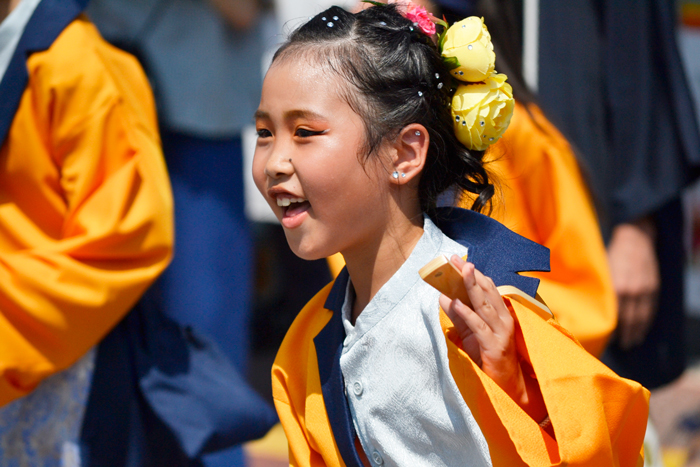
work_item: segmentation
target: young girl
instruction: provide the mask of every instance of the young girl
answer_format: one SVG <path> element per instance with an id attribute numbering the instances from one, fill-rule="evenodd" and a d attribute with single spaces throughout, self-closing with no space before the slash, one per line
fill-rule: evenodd
<path id="1" fill-rule="evenodd" d="M 408 2 L 397 5 L 375 6 L 353 15 L 336 6 L 316 16 L 294 33 L 276 54 L 266 77 L 256 120 L 258 139 L 253 170 L 256 183 L 282 223 L 291 249 L 303 259 L 317 259 L 341 252 L 348 267 L 308 303 L 290 328 L 273 367 L 273 395 L 290 447 L 291 466 L 347 466 L 638 465 L 647 414 L 648 393 L 637 384 L 620 379 L 578 346 L 555 322 L 542 320 L 529 300 L 513 295 L 502 297 L 496 286 L 510 285 L 535 298 L 538 281 L 516 273 L 548 270 L 548 251 L 476 212 L 486 206 L 494 190 L 482 165 L 483 150 L 503 133 L 512 112 L 512 95 L 502 76 L 493 71 L 488 33 L 476 17 L 456 24 L 440 42 L 444 58 L 433 41 L 429 15 Z M 471 303 L 452 301 L 421 280 L 417 270 L 442 253 L 460 269 Z M 437 207 L 439 197 L 454 197 L 464 190 L 475 195 L 473 211 Z M 472 80 L 475 84 L 453 87 L 452 76 Z M 451 52 L 461 48 L 465 54 L 450 59 Z"/>

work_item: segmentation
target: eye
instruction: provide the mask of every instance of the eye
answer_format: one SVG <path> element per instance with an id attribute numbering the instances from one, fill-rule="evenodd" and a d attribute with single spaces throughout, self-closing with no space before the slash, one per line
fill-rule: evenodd
<path id="1" fill-rule="evenodd" d="M 296 136 L 303 138 L 305 138 L 318 135 L 325 133 L 325 130 L 319 131 L 314 131 L 302 128 L 298 128 L 295 133 Z"/>
<path id="2" fill-rule="evenodd" d="M 266 129 L 262 128 L 264 129 L 259 129 L 256 131 L 258 138 L 264 138 L 271 137 L 272 135 L 270 131 Z"/>

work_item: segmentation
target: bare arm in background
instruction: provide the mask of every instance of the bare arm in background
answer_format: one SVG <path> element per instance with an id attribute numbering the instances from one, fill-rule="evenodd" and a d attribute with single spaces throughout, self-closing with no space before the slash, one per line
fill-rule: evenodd
<path id="1" fill-rule="evenodd" d="M 620 346 L 625 350 L 642 343 L 648 333 L 657 311 L 657 301 L 660 284 L 659 267 L 655 249 L 656 227 L 651 219 L 645 218 L 637 222 L 621 224 L 615 227 L 608 249 L 608 256 L 613 282 L 618 298 L 618 310 L 619 320 L 617 332 Z"/>
<path id="2" fill-rule="evenodd" d="M 238 30 L 246 30 L 252 27 L 255 23 L 258 17 L 260 10 L 259 2 L 256 0 L 210 0 L 210 2 L 219 12 L 225 19 L 230 26 Z"/>

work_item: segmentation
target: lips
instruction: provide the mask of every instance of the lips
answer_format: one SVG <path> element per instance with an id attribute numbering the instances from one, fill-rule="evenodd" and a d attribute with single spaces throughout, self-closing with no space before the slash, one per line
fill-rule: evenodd
<path id="1" fill-rule="evenodd" d="M 283 216 L 281 220 L 282 226 L 288 229 L 293 229 L 299 227 L 308 215 L 308 211 L 311 206 L 309 202 L 304 199 L 300 202 L 289 203 L 291 205 L 282 207 L 283 211 Z"/>

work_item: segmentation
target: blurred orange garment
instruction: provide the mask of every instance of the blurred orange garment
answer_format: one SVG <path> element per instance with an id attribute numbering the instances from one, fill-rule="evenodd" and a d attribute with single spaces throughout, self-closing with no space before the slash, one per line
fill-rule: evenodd
<path id="1" fill-rule="evenodd" d="M 522 236 L 548 247 L 551 252 L 551 273 L 525 273 L 541 280 L 538 292 L 563 327 L 570 331 L 591 354 L 599 357 L 616 325 L 617 315 L 616 300 L 608 268 L 605 249 L 592 201 L 574 155 L 567 141 L 547 119 L 536 105 L 530 104 L 528 108 L 517 102 L 510 126 L 502 138 L 486 154 L 487 168 L 495 177 L 496 189 L 491 216 Z M 461 201 L 461 207 L 471 207 L 471 201 L 468 196 Z"/>
<path id="2" fill-rule="evenodd" d="M 148 83 L 135 59 L 106 44 L 86 18 L 81 16 L 66 28 L 47 51 L 32 53 L 27 60 L 29 80 L 0 153 L 0 406 L 29 393 L 46 377 L 66 368 L 97 344 L 123 317 L 170 260 L 173 240 L 172 196 L 158 136 L 154 104 Z"/>
<path id="3" fill-rule="evenodd" d="M 481 370 L 461 348 L 457 334 L 447 316 L 441 312 L 440 319 L 447 346 L 450 371 L 463 397 L 487 441 L 492 462 L 495 467 L 566 465 L 592 467 L 606 466 L 641 467 L 643 463 L 641 448 L 647 421 L 649 392 L 634 381 L 622 379 L 582 349 L 571 336 L 552 320 L 546 321 L 520 303 L 506 299 L 518 322 L 516 338 L 519 353 L 538 380 L 556 439 L 531 418 L 489 377 Z M 336 407 L 329 407 L 321 383 L 319 361 L 329 362 L 319 338 L 333 317 L 334 312 L 324 307 L 332 287 L 331 283 L 315 296 L 298 315 L 285 337 L 272 368 L 273 399 L 288 441 L 290 465 L 301 467 L 340 467 L 346 465 L 328 419 L 342 412 Z"/>

